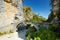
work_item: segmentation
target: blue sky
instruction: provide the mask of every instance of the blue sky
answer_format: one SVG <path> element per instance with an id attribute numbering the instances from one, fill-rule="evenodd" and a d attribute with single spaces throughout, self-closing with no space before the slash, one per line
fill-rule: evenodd
<path id="1" fill-rule="evenodd" d="M 33 12 L 38 14 L 38 13 L 42 16 L 46 18 L 48 18 L 49 12 L 50 14 L 50 9 L 51 9 L 49 4 L 50 2 L 50 0 L 24 0 L 23 4 L 26 6 L 30 6 L 31 7 Z"/>

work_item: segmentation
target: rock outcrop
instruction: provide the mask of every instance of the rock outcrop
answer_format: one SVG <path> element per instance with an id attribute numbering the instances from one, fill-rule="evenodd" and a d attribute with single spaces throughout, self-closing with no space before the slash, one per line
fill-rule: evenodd
<path id="1" fill-rule="evenodd" d="M 10 30 L 14 30 L 15 32 L 16 28 L 16 27 L 19 23 L 24 21 L 24 17 L 23 10 L 22 0 L 0 0 L 0 32 L 9 31 Z"/>
<path id="2" fill-rule="evenodd" d="M 53 23 L 57 23 L 60 18 L 59 15 L 60 17 L 60 5 L 59 7 L 60 4 L 60 0 L 51 0 L 51 5 L 52 7 L 51 12 L 49 16 L 47 21 Z"/>
<path id="3" fill-rule="evenodd" d="M 33 18 L 33 14 L 34 15 L 32 11 L 31 7 L 25 6 L 23 8 L 24 13 L 24 17 L 26 21 L 28 21 Z"/>

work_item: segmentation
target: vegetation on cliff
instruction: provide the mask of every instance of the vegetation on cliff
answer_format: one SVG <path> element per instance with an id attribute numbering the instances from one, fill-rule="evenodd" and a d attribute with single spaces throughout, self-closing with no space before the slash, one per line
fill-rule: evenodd
<path id="1" fill-rule="evenodd" d="M 59 1 L 58 0 L 50 0 L 51 1 L 51 7 L 52 7 L 52 9 L 47 21 L 46 21 L 51 22 L 55 20 L 57 20 L 56 23 L 55 22 L 50 25 L 51 30 L 56 33 L 56 36 L 57 38 L 60 38 L 60 0 Z M 55 17 L 57 17 L 57 19 L 54 19 Z M 56 5 L 58 9 L 56 9 Z M 55 3 L 55 4 L 54 4 Z M 55 5 L 55 6 L 54 6 Z M 54 19 L 54 20 L 53 19 Z"/>
<path id="2" fill-rule="evenodd" d="M 43 17 L 38 15 L 33 12 L 31 7 L 26 6 L 25 5 L 23 9 L 24 11 L 24 16 L 26 21 L 37 22 L 41 22 L 46 21 L 46 18 Z"/>
<path id="3" fill-rule="evenodd" d="M 23 8 L 25 20 L 28 21 L 33 17 L 33 13 L 31 7 L 25 6 Z"/>
<path id="4" fill-rule="evenodd" d="M 33 22 L 41 22 L 46 21 L 46 18 L 43 17 L 35 14 L 31 20 Z"/>
<path id="5" fill-rule="evenodd" d="M 46 27 L 42 26 L 43 27 L 40 27 L 38 31 L 34 31 L 36 30 L 32 27 L 28 30 L 26 34 L 27 40 L 32 40 L 30 39 L 35 40 L 56 40 L 56 38 L 55 33 L 48 29 L 47 31 Z"/>

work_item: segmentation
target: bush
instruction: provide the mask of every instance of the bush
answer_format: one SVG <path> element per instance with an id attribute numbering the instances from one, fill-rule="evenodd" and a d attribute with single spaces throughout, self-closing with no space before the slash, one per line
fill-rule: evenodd
<path id="1" fill-rule="evenodd" d="M 35 37 L 34 40 L 41 40 L 40 37 Z"/>
<path id="2" fill-rule="evenodd" d="M 48 29 L 52 31 L 54 31 L 55 26 L 54 28 L 53 24 L 49 24 L 49 28 Z"/>
<path id="3" fill-rule="evenodd" d="M 26 33 L 26 37 L 30 34 L 35 32 L 37 30 L 33 27 L 35 26 L 31 27 L 30 28 Z"/>
<path id="4" fill-rule="evenodd" d="M 56 37 L 54 33 L 54 32 L 51 31 L 46 29 L 46 27 L 40 27 L 38 31 L 33 32 L 29 31 L 28 32 L 27 38 L 29 38 L 26 40 L 30 39 L 37 40 L 37 36 L 39 40 L 56 40 L 56 38 L 54 37 Z"/>
<path id="5" fill-rule="evenodd" d="M 60 38 L 60 26 L 59 28 L 58 24 L 54 24 L 55 25 L 57 26 L 53 26 L 53 24 L 52 24 L 49 25 L 49 30 L 53 32 L 55 32 L 56 37 L 59 38 Z"/>

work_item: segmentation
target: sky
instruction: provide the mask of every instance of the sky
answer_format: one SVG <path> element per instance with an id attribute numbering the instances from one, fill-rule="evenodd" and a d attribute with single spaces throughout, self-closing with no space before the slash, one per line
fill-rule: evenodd
<path id="1" fill-rule="evenodd" d="M 37 14 L 39 14 L 44 17 L 47 18 L 48 18 L 48 16 L 50 12 L 51 6 L 50 8 L 49 2 L 50 4 L 50 0 L 24 0 L 23 5 L 28 6 L 30 6 L 31 7 L 33 12 Z"/>

